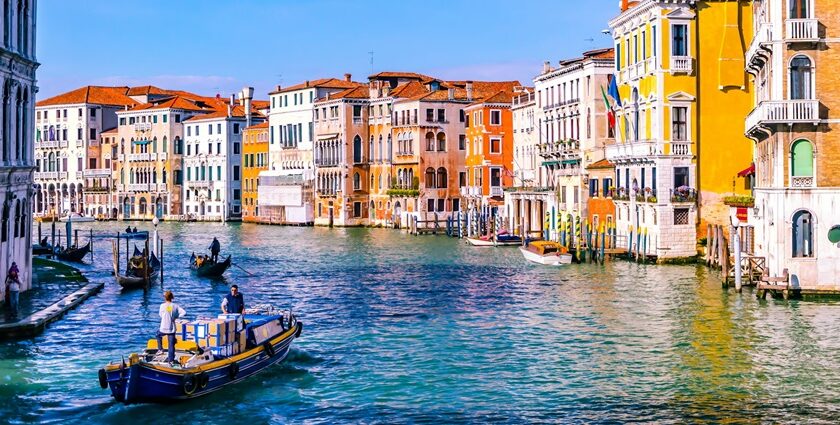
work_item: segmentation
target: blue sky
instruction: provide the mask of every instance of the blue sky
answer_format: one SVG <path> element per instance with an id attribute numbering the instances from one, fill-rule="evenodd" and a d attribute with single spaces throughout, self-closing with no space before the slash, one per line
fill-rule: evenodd
<path id="1" fill-rule="evenodd" d="M 618 12 L 618 0 L 485 1 L 393 0 L 389 1 L 173 0 L 87 0 L 83 2 L 56 0 L 38 1 L 37 42 L 38 76 L 41 99 L 85 85 L 157 85 L 165 88 L 189 90 L 205 95 L 234 93 L 246 85 L 255 86 L 257 98 L 265 99 L 276 84 L 291 85 L 306 80 L 352 73 L 355 81 L 364 81 L 371 72 L 370 51 L 374 51 L 373 71 L 414 71 L 446 79 L 504 80 L 517 79 L 528 85 L 544 61 L 574 57 L 584 50 L 610 46 L 610 38 L 600 32 Z"/>

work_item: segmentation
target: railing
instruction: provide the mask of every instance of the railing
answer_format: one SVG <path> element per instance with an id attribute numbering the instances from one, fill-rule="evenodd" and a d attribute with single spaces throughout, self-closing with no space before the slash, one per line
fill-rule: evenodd
<path id="1" fill-rule="evenodd" d="M 478 197 L 482 195 L 482 191 L 480 186 L 465 186 L 460 188 L 460 192 L 462 196 L 467 197 Z"/>
<path id="2" fill-rule="evenodd" d="M 135 123 L 134 126 L 135 131 L 147 131 L 151 129 L 151 124 L 149 123 Z"/>
<path id="3" fill-rule="evenodd" d="M 819 39 L 818 30 L 818 23 L 817 19 L 786 19 L 786 35 L 785 40 L 789 42 L 802 41 L 815 41 Z"/>
<path id="4" fill-rule="evenodd" d="M 134 153 L 132 154 L 128 154 L 128 160 L 131 161 L 148 161 L 152 160 L 151 157 L 152 154 L 148 153 Z"/>
<path id="5" fill-rule="evenodd" d="M 36 142 L 35 147 L 39 149 L 44 148 L 58 148 L 59 146 L 59 142 L 57 141 L 42 141 L 40 142 Z"/>
<path id="6" fill-rule="evenodd" d="M 363 124 L 364 122 L 362 117 L 358 116 L 354 116 L 352 119 L 352 123 L 355 124 Z"/>
<path id="7" fill-rule="evenodd" d="M 45 172 L 35 172 L 34 174 L 34 178 L 35 180 L 56 179 L 58 178 L 58 172 L 52 171 L 53 172 L 47 171 Z"/>
<path id="8" fill-rule="evenodd" d="M 340 161 L 337 159 L 316 159 L 314 164 L 318 167 L 335 167 L 340 165 Z"/>
<path id="9" fill-rule="evenodd" d="M 76 147 L 83 147 L 84 145 L 84 141 L 82 140 L 77 140 L 76 143 Z"/>
<path id="10" fill-rule="evenodd" d="M 82 171 L 77 171 L 75 174 L 76 179 L 82 179 L 84 176 Z"/>
<path id="11" fill-rule="evenodd" d="M 692 155 L 691 150 L 691 143 L 685 142 L 673 142 L 670 144 L 671 148 L 671 154 L 674 155 L 684 156 L 688 156 Z"/>
<path id="12" fill-rule="evenodd" d="M 528 103 L 533 102 L 535 98 L 534 93 L 530 92 L 531 93 L 522 93 L 517 95 L 513 98 L 513 102 L 512 102 L 514 106 Z"/>
<path id="13" fill-rule="evenodd" d="M 745 130 L 749 133 L 758 126 L 762 124 L 782 124 L 813 123 L 815 124 L 819 122 L 819 100 L 784 100 L 782 101 L 763 101 L 748 115 L 745 121 Z"/>
<path id="14" fill-rule="evenodd" d="M 762 46 L 772 41 L 772 27 L 767 23 L 761 23 L 755 31 L 754 37 L 746 53 L 746 60 L 748 63 L 752 62 L 755 57 L 759 52 Z"/>
<path id="15" fill-rule="evenodd" d="M 650 141 L 638 141 L 640 142 L 621 143 L 607 146 L 606 153 L 607 159 L 635 158 L 663 155 L 664 151 L 664 144 L 662 143 Z"/>
<path id="16" fill-rule="evenodd" d="M 68 142 L 65 140 L 59 142 L 59 146 L 60 148 L 64 148 L 68 147 Z"/>
<path id="17" fill-rule="evenodd" d="M 670 69 L 672 73 L 691 73 L 693 70 L 693 58 L 689 56 L 672 56 Z"/>
<path id="18" fill-rule="evenodd" d="M 85 186 L 83 190 L 84 192 L 89 193 L 104 193 L 109 192 L 110 188 L 107 186 L 98 185 L 95 185 L 91 186 Z"/>
<path id="19" fill-rule="evenodd" d="M 127 187 L 128 191 L 139 192 L 145 192 L 150 191 L 150 188 L 154 185 L 146 183 L 144 184 L 128 184 Z"/>
<path id="20" fill-rule="evenodd" d="M 791 176 L 791 187 L 796 188 L 810 188 L 814 186 L 814 178 L 811 176 Z"/>
<path id="21" fill-rule="evenodd" d="M 504 192 L 502 188 L 502 187 L 495 186 L 491 186 L 490 189 L 490 196 L 495 197 L 500 197 L 504 196 Z"/>
<path id="22" fill-rule="evenodd" d="M 117 191 L 120 192 L 124 192 L 125 190 L 125 185 L 123 184 L 117 184 L 116 187 Z"/>
<path id="23" fill-rule="evenodd" d="M 168 157 L 167 152 L 157 153 L 157 160 L 164 161 L 166 161 Z"/>
<path id="24" fill-rule="evenodd" d="M 158 186 L 158 192 L 167 192 L 168 188 L 166 183 L 160 183 L 156 186 Z"/>
<path id="25" fill-rule="evenodd" d="M 675 190 L 670 190 L 670 199 L 672 203 L 695 203 L 697 200 L 697 193 L 696 189 L 682 187 Z"/>
<path id="26" fill-rule="evenodd" d="M 194 188 L 212 188 L 213 186 L 213 182 L 211 181 L 203 180 L 200 180 L 196 181 L 190 181 L 188 182 L 188 186 Z"/>
<path id="27" fill-rule="evenodd" d="M 649 188 L 644 189 L 639 191 L 635 196 L 636 202 L 643 203 L 657 203 L 657 192 Z"/>

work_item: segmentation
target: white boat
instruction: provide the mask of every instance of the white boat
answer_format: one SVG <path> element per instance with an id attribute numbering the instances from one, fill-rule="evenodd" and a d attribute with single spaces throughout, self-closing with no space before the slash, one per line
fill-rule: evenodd
<path id="1" fill-rule="evenodd" d="M 509 236 L 509 237 L 503 239 L 494 241 L 492 238 L 466 238 L 468 243 L 474 246 L 482 247 L 489 246 L 512 246 L 521 245 L 522 241 L 519 237 L 513 238 Z"/>
<path id="2" fill-rule="evenodd" d="M 565 252 L 565 248 L 554 242 L 546 241 L 535 241 L 530 243 L 527 247 L 521 247 L 519 248 L 526 260 L 536 263 L 546 265 L 559 265 L 570 264 L 572 261 L 572 256 Z"/>
<path id="3" fill-rule="evenodd" d="M 94 217 L 87 216 L 83 216 L 75 213 L 69 215 L 61 217 L 59 220 L 62 222 L 72 221 L 73 222 L 92 222 L 96 221 Z"/>

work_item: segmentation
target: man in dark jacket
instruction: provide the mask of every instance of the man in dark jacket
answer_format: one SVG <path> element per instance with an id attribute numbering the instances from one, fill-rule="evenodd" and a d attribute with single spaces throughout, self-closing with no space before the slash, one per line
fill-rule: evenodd
<path id="1" fill-rule="evenodd" d="M 243 294 L 239 293 L 237 285 L 232 285 L 230 289 L 230 294 L 226 295 L 223 300 L 221 306 L 222 312 L 225 314 L 243 314 L 245 309 L 244 300 Z"/>
<path id="2" fill-rule="evenodd" d="M 211 258 L 214 263 L 218 262 L 218 255 L 220 251 L 220 242 L 218 241 L 216 237 L 215 236 L 209 248 L 211 252 Z"/>

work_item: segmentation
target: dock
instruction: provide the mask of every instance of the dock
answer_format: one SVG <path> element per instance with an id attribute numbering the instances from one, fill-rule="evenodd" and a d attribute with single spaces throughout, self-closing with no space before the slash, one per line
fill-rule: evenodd
<path id="1" fill-rule="evenodd" d="M 68 311 L 74 308 L 91 296 L 97 293 L 104 287 L 104 283 L 89 283 L 76 291 L 56 302 L 16 322 L 0 324 L 0 339 L 7 339 L 33 336 L 43 331 L 48 324 L 58 319 Z"/>

